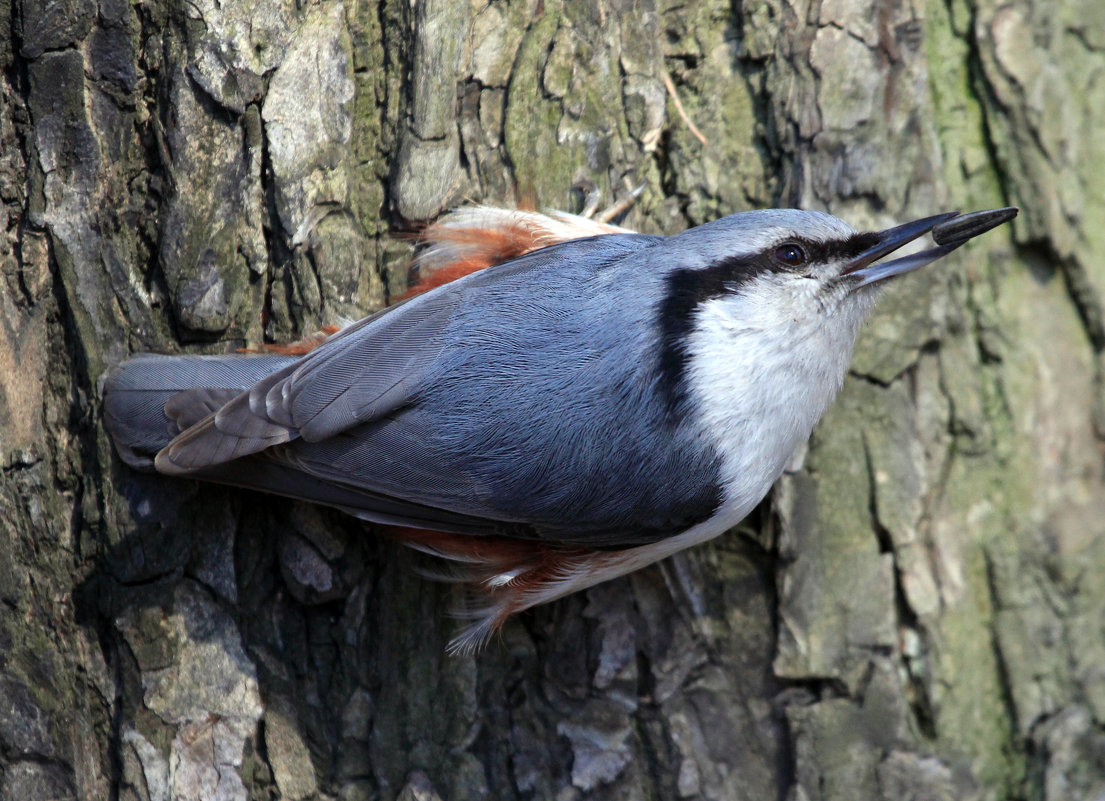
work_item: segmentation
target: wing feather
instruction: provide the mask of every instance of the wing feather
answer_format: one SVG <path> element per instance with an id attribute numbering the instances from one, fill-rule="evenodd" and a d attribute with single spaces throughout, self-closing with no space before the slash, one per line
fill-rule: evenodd
<path id="1" fill-rule="evenodd" d="M 384 314 L 374 315 L 344 331 L 302 358 L 262 380 L 174 439 L 156 458 L 157 470 L 170 474 L 191 473 L 206 467 L 253 454 L 300 437 L 317 442 L 359 423 L 385 415 L 402 405 L 442 345 L 439 335 L 453 309 L 460 301 L 460 293 L 448 286 L 439 292 L 423 296 Z"/>
<path id="2" fill-rule="evenodd" d="M 246 485 L 338 506 L 364 519 L 467 533 L 509 533 L 513 536 L 619 543 L 655 541 L 713 513 L 717 503 L 716 464 L 681 439 L 654 434 L 664 424 L 660 411 L 634 398 L 647 387 L 650 341 L 644 332 L 653 309 L 640 303 L 655 275 L 646 256 L 626 263 L 622 259 L 663 239 L 637 235 L 608 235 L 556 245 L 468 276 L 344 330 L 307 355 L 270 375 L 173 440 L 157 457 L 157 469 Z M 685 477 L 677 486 L 667 488 L 640 452 L 674 463 L 669 474 Z M 261 463 L 269 464 L 269 485 L 253 473 Z"/>
<path id="3" fill-rule="evenodd" d="M 551 246 L 473 274 L 359 321 L 336 334 L 310 353 L 264 379 L 174 439 L 156 458 L 157 470 L 169 474 L 183 474 L 252 454 L 299 438 L 316 443 L 359 424 L 388 415 L 405 405 L 446 342 L 443 333 L 455 311 L 471 294 L 504 278 L 533 270 L 555 268 L 559 260 L 578 260 L 580 249 L 609 244 L 612 251 L 624 253 L 657 241 L 656 237 L 628 234 L 608 235 Z"/>
<path id="4" fill-rule="evenodd" d="M 317 442 L 358 424 L 385 416 L 403 405 L 445 343 L 443 333 L 464 293 L 459 289 L 449 286 L 414 301 L 392 316 L 386 317 L 362 335 L 351 337 L 346 345 L 326 354 L 326 358 L 306 363 L 292 375 L 283 391 L 283 403 L 300 427 L 300 434 L 306 441 Z"/>

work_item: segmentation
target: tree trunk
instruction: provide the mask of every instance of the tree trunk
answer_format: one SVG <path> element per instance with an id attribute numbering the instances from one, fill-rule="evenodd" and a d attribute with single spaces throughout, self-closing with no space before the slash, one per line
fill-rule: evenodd
<path id="1" fill-rule="evenodd" d="M 931 0 L 927 2 L 560 0 L 322 2 L 15 0 L 2 50 L 0 194 L 7 222 L 0 262 L 0 798 L 7 799 L 714 799 L 1101 799 L 1105 786 L 1105 414 L 1102 352 L 1105 346 L 1105 6 L 1098 0 Z M 863 335 L 841 397 L 767 503 L 737 531 L 651 568 L 518 617 L 478 656 L 446 657 L 459 590 L 418 577 L 422 560 L 342 514 L 276 498 L 132 472 L 115 459 L 100 424 L 98 382 L 109 367 L 137 350 L 217 353 L 296 336 L 378 308 L 405 289 L 410 230 L 464 200 L 571 210 L 592 187 L 610 204 L 646 184 L 625 225 L 664 234 L 744 209 L 782 205 L 827 209 L 863 229 L 953 209 L 1021 205 L 1020 219 L 892 287 Z"/>

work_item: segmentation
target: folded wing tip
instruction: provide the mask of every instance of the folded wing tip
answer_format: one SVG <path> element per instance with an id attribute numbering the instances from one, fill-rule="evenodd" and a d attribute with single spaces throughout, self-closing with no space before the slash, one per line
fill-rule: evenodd
<path id="1" fill-rule="evenodd" d="M 172 476 L 182 476 L 192 472 L 193 468 L 178 464 L 174 458 L 173 445 L 171 444 L 157 453 L 153 462 L 155 470 L 160 474 Z"/>

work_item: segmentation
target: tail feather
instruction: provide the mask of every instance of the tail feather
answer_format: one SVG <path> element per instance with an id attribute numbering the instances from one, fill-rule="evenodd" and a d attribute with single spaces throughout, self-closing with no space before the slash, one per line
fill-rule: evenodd
<path id="1" fill-rule="evenodd" d="M 172 396 L 164 403 L 164 414 L 173 423 L 170 427 L 174 435 L 184 431 L 217 411 L 235 397 L 242 393 L 240 389 L 204 387 L 179 391 Z"/>
<path id="2" fill-rule="evenodd" d="M 140 354 L 117 366 L 106 376 L 103 392 L 105 425 L 122 459 L 134 468 L 152 471 L 154 456 L 177 435 L 261 379 L 296 360 L 292 356 L 176 356 Z"/>

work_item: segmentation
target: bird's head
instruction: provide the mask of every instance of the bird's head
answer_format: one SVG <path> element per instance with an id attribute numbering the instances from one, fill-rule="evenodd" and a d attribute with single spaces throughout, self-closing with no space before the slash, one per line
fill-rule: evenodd
<path id="1" fill-rule="evenodd" d="M 689 319 L 716 300 L 735 312 L 730 321 L 736 326 L 783 331 L 793 325 L 804 328 L 834 319 L 853 331 L 867 314 L 887 279 L 911 272 L 950 253 L 969 240 L 1017 216 L 1016 208 L 1003 208 L 962 215 L 953 211 L 875 232 L 859 232 L 846 222 L 822 212 L 793 210 L 756 211 L 733 215 L 691 230 L 672 239 L 674 245 L 694 254 L 691 268 L 674 271 L 668 278 L 667 311 L 677 318 L 682 310 Z M 893 259 L 884 258 L 931 231 L 935 246 Z"/>
<path id="2" fill-rule="evenodd" d="M 662 330 L 661 371 L 671 408 L 679 407 L 688 377 L 703 405 L 717 401 L 720 416 L 754 419 L 767 408 L 788 408 L 801 420 L 793 427 L 803 438 L 841 385 L 860 327 L 887 279 L 913 271 L 942 257 L 970 239 L 1016 216 L 1017 209 L 1007 208 L 966 214 L 946 213 L 875 232 L 860 233 L 842 220 L 820 212 L 789 210 L 752 211 L 727 217 L 674 236 L 667 242 L 680 254 L 679 267 L 668 272 L 659 317 Z M 890 260 L 885 257 L 926 234 L 931 233 L 935 246 Z"/>
<path id="3" fill-rule="evenodd" d="M 1002 208 L 963 215 L 953 212 L 932 216 L 876 232 L 859 232 L 842 220 L 819 211 L 775 210 L 747 212 L 723 218 L 680 235 L 701 258 L 700 266 L 688 275 L 704 294 L 698 300 L 723 293 L 752 295 L 782 312 L 813 303 L 823 313 L 832 314 L 842 306 L 856 305 L 868 308 L 885 280 L 913 271 L 943 257 L 971 239 L 1017 216 L 1017 208 Z M 894 259 L 884 258 L 931 231 L 935 246 Z"/>

